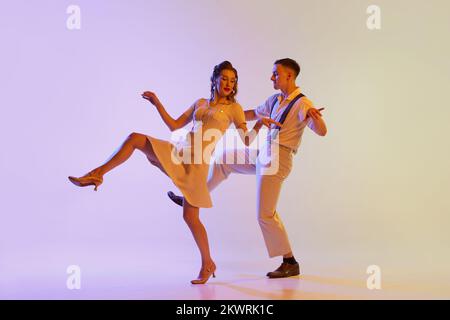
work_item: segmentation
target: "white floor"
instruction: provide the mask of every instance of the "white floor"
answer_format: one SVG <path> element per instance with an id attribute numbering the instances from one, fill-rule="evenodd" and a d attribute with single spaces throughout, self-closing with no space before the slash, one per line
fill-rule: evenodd
<path id="1" fill-rule="evenodd" d="M 80 290 L 69 290 L 66 286 L 67 277 L 62 266 L 53 270 L 47 266 L 40 268 L 38 264 L 31 266 L 26 264 L 11 266 L 7 270 L 4 265 L 0 280 L 0 299 L 184 299 L 236 299 L 241 300 L 264 299 L 450 299 L 450 288 L 448 279 L 442 277 L 440 282 L 436 274 L 432 274 L 430 279 L 410 273 L 387 271 L 382 275 L 382 288 L 378 290 L 369 290 L 366 284 L 367 276 L 364 266 L 347 264 L 331 266 L 312 265 L 310 261 L 304 267 L 301 276 L 282 279 L 266 279 L 265 274 L 269 265 L 276 267 L 279 262 L 275 260 L 265 263 L 234 261 L 218 261 L 217 277 L 212 279 L 205 285 L 190 285 L 190 279 L 195 278 L 197 266 L 191 261 L 174 263 L 142 262 L 131 262 L 124 258 L 123 263 L 100 268 L 100 264 L 82 268 L 81 286 Z M 60 270 L 59 274 L 55 276 L 56 269 Z"/>

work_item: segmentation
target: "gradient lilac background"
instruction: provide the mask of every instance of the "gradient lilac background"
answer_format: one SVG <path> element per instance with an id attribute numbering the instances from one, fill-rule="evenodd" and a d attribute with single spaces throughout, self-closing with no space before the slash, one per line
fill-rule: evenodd
<path id="1" fill-rule="evenodd" d="M 376 1 L 204 1 L 2 1 L 0 18 L 1 52 L 1 155 L 0 298 L 153 298 L 252 298 L 421 297 L 450 297 L 449 278 L 449 149 L 448 144 L 450 49 L 448 38 L 450 4 L 446 1 Z M 319 106 L 325 106 L 324 116 L 330 133 L 323 139 L 306 129 L 291 175 L 286 182 L 278 205 L 306 279 L 300 284 L 266 283 L 268 291 L 257 294 L 243 290 L 245 282 L 231 285 L 236 279 L 258 277 L 279 264 L 279 259 L 268 260 L 255 213 L 255 178 L 235 175 L 213 193 L 214 208 L 201 211 L 219 269 L 226 279 L 222 286 L 190 287 L 188 281 L 196 275 L 200 264 L 197 250 L 178 208 L 167 200 L 166 190 L 176 190 L 168 179 L 137 150 L 127 163 L 106 175 L 99 192 L 74 187 L 67 179 L 67 175 L 81 175 L 104 162 L 132 131 L 169 139 L 170 133 L 152 106 L 140 97 L 142 90 L 154 90 L 173 117 L 184 111 L 195 99 L 209 95 L 209 77 L 214 65 L 227 58 L 239 69 L 239 100 L 246 110 L 257 105 L 274 92 L 269 79 L 275 58 L 293 57 L 303 65 L 299 86 Z M 365 290 L 366 268 L 373 263 L 381 267 L 385 292 L 376 293 Z M 372 3 L 382 7 L 382 30 L 371 31 L 366 28 L 366 8 Z M 66 267 L 75 264 L 82 268 L 82 291 L 66 289 Z M 73 3 L 81 7 L 82 30 L 66 29 L 67 7 Z M 320 286 L 313 287 L 315 276 L 324 278 Z M 336 284 L 325 279 L 348 279 Z"/>

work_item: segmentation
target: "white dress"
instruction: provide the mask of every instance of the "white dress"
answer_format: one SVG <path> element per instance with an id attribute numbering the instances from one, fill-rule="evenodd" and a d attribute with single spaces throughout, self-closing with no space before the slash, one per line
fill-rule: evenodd
<path id="1" fill-rule="evenodd" d="M 199 99 L 184 113 L 189 114 L 195 109 L 193 116 L 194 125 L 192 129 L 186 136 L 185 141 L 176 145 L 168 141 L 157 139 L 147 135 L 147 137 L 151 144 L 161 166 L 161 168 L 158 163 L 150 162 L 161 169 L 172 181 L 181 192 L 185 198 L 192 206 L 207 208 L 213 207 L 207 184 L 208 173 L 211 154 L 214 149 L 216 144 L 231 124 L 232 122 L 237 128 L 245 122 L 245 117 L 243 109 L 238 103 L 226 104 L 220 104 L 210 107 L 208 99 Z"/>

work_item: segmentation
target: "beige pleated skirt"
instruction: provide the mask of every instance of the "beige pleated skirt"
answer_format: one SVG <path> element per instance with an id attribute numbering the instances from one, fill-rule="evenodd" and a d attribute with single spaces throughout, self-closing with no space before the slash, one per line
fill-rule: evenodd
<path id="1" fill-rule="evenodd" d="M 207 182 L 209 166 L 207 163 L 195 164 L 197 163 L 185 163 L 182 157 L 183 151 L 180 152 L 180 148 L 168 141 L 157 139 L 147 135 L 147 138 L 151 144 L 159 163 L 149 162 L 158 167 L 168 176 L 183 195 L 189 204 L 196 207 L 203 208 L 208 208 L 212 207 L 212 203 L 209 191 L 207 187 Z"/>

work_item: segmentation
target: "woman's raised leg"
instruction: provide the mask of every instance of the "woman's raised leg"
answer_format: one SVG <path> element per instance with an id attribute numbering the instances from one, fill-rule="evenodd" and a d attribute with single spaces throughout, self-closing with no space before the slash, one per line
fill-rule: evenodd
<path id="1" fill-rule="evenodd" d="M 91 171 L 95 175 L 102 176 L 127 160 L 131 156 L 135 149 L 142 151 L 151 161 L 158 162 L 150 142 L 148 141 L 147 137 L 143 134 L 132 132 L 126 139 L 122 144 L 110 157 L 105 163 Z"/>
<path id="2" fill-rule="evenodd" d="M 89 172 L 80 178 L 76 178 L 71 176 L 69 178 L 70 181 L 79 186 L 95 185 L 95 191 L 103 181 L 103 175 L 124 162 L 131 156 L 135 149 L 142 151 L 153 164 L 160 167 L 160 165 L 152 147 L 146 136 L 143 134 L 132 132 L 121 145 L 110 157 L 105 163 Z"/>

